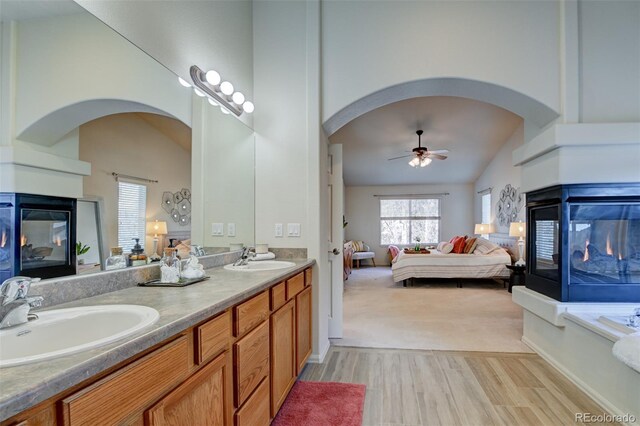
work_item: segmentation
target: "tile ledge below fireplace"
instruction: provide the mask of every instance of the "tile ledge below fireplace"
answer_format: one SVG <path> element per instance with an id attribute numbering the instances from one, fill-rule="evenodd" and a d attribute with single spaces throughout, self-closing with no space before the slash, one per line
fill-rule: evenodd
<path id="1" fill-rule="evenodd" d="M 590 303 L 568 302 L 560 302 L 535 291 L 528 289 L 523 286 L 513 286 L 512 300 L 526 310 L 534 314 L 548 322 L 558 327 L 565 327 L 567 318 L 564 314 L 573 314 L 575 319 L 576 317 L 592 314 L 612 314 L 625 315 L 633 309 L 639 307 L 640 303 Z"/>

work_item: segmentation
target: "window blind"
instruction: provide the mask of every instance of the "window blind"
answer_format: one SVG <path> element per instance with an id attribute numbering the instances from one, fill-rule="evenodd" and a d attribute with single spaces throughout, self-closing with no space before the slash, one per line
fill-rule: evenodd
<path id="1" fill-rule="evenodd" d="M 482 203 L 481 207 L 482 215 L 482 222 L 480 223 L 487 224 L 491 223 L 491 193 L 489 192 L 490 193 L 483 194 L 481 198 Z"/>
<path id="2" fill-rule="evenodd" d="M 536 256 L 538 260 L 543 260 L 552 261 L 552 256 L 556 251 L 556 246 L 557 222 L 549 220 L 540 220 L 535 222 L 536 230 Z"/>
<path id="3" fill-rule="evenodd" d="M 130 252 L 135 244 L 134 238 L 140 238 L 143 246 L 145 235 L 146 213 L 146 193 L 147 189 L 145 185 L 119 181 L 118 184 L 118 245 L 123 248 L 123 252 Z"/>

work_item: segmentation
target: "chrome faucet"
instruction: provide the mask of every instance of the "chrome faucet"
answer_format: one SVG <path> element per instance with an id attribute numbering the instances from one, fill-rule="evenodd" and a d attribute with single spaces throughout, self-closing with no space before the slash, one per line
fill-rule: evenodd
<path id="1" fill-rule="evenodd" d="M 242 251 L 240 258 L 237 261 L 233 263 L 233 266 L 243 266 L 247 265 L 250 260 L 255 257 L 255 252 L 250 250 L 252 249 L 243 246 Z"/>
<path id="2" fill-rule="evenodd" d="M 38 282 L 41 278 L 34 278 L 19 276 L 6 279 L 0 286 L 0 297 L 2 300 L 0 307 L 0 329 L 14 326 L 28 322 L 31 319 L 38 317 L 33 314 L 29 314 L 31 308 L 40 307 L 44 298 L 41 296 L 33 296 L 29 297 L 28 294 L 31 284 Z"/>

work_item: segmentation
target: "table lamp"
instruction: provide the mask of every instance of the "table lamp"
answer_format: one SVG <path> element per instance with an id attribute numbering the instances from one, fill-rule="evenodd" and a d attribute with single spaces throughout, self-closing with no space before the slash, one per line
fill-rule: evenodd
<path id="1" fill-rule="evenodd" d="M 475 224 L 474 234 L 480 235 L 484 238 L 488 238 L 489 234 L 495 232 L 495 230 L 493 224 L 487 224 L 481 223 L 479 224 Z"/>
<path id="2" fill-rule="evenodd" d="M 524 246 L 524 238 L 526 235 L 526 224 L 523 222 L 511 222 L 509 230 L 509 236 L 514 237 L 518 237 L 519 259 L 515 264 L 517 266 L 524 266 L 525 262 L 523 258 Z"/>
<path id="3" fill-rule="evenodd" d="M 161 259 L 157 252 L 158 246 L 158 235 L 167 235 L 167 223 L 164 221 L 160 221 L 156 220 L 152 222 L 148 222 L 146 226 L 146 231 L 148 235 L 153 235 L 153 254 L 149 257 L 153 261 L 157 261 Z"/>

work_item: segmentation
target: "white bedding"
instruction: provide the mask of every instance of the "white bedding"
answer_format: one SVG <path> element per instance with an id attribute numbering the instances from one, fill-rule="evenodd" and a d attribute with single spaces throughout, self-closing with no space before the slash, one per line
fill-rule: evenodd
<path id="1" fill-rule="evenodd" d="M 511 263 L 511 257 L 504 249 L 500 248 L 486 255 L 474 254 L 444 254 L 434 250 L 429 254 L 406 254 L 402 251 L 394 260 L 392 266 L 393 280 L 397 282 L 412 278 L 505 278 L 509 276 L 509 271 L 505 266 Z"/>

